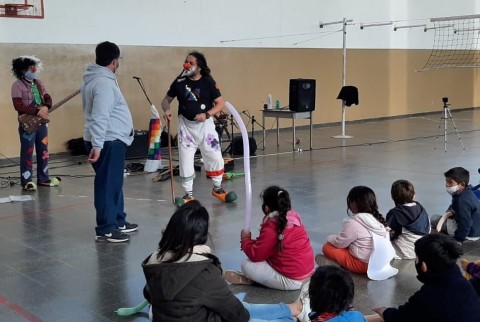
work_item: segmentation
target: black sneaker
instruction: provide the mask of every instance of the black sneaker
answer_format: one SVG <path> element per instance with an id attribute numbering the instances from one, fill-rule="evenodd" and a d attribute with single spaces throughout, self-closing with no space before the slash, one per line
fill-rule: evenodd
<path id="1" fill-rule="evenodd" d="M 118 243 L 125 242 L 129 241 L 129 237 L 126 235 L 118 231 L 115 231 L 115 232 L 98 236 L 98 234 L 95 238 L 96 241 L 101 242 L 108 241 L 106 242 Z"/>
<path id="2" fill-rule="evenodd" d="M 138 230 L 138 225 L 136 224 L 125 222 L 125 225 L 121 227 L 118 227 L 117 230 L 121 233 L 130 233 L 135 231 Z"/>

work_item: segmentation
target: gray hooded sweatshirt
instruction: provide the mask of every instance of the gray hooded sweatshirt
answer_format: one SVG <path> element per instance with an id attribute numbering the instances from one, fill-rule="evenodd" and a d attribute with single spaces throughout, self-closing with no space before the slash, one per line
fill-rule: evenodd
<path id="1" fill-rule="evenodd" d="M 115 74 L 107 68 L 96 64 L 89 64 L 83 78 L 84 82 L 81 90 L 83 103 L 84 125 L 84 130 L 83 137 L 85 141 L 91 141 L 93 148 L 102 149 L 105 141 L 110 141 L 119 140 L 130 146 L 133 140 L 133 123 L 131 113 L 118 85 Z"/>

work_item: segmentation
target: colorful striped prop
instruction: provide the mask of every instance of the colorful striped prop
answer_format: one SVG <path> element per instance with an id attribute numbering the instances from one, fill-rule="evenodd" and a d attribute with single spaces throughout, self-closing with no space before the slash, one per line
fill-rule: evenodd
<path id="1" fill-rule="evenodd" d="M 162 169 L 163 167 L 161 163 L 161 121 L 157 110 L 153 104 L 151 107 L 152 117 L 149 124 L 149 148 L 147 156 L 147 160 L 145 164 L 144 171 L 147 172 L 155 172 L 159 169 Z"/>

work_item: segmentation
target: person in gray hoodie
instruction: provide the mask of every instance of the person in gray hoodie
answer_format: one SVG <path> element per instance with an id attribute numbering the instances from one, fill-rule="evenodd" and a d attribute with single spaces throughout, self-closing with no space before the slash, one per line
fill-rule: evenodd
<path id="1" fill-rule="evenodd" d="M 84 81 L 81 91 L 82 95 L 84 120 L 84 131 L 83 136 L 87 150 L 89 151 L 88 160 L 92 165 L 95 171 L 94 192 L 94 202 L 96 210 L 96 241 L 125 242 L 130 238 L 125 234 L 138 230 L 138 224 L 127 223 L 124 208 L 123 184 L 124 164 L 126 149 L 133 141 L 133 123 L 131 113 L 118 85 L 115 73 L 119 67 L 120 51 L 116 44 L 106 41 L 97 45 L 95 50 L 96 56 L 96 63 L 89 64 L 83 77 Z"/>

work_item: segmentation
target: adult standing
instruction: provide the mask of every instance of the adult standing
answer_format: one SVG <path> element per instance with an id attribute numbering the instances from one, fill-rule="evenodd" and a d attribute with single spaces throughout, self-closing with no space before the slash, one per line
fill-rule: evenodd
<path id="1" fill-rule="evenodd" d="M 123 182 L 126 147 L 133 142 L 133 124 L 132 117 L 127 104 L 118 85 L 115 73 L 119 67 L 120 51 L 116 44 L 106 41 L 97 45 L 95 50 L 96 56 L 96 63 L 89 64 L 84 75 L 84 83 L 81 90 L 82 94 L 84 119 L 84 132 L 83 136 L 89 153 L 88 160 L 92 165 L 96 173 L 94 183 L 94 201 L 96 212 L 96 241 L 125 242 L 130 238 L 125 234 L 138 230 L 138 224 L 127 223 L 124 208 Z"/>
<path id="2" fill-rule="evenodd" d="M 172 83 L 161 104 L 167 120 L 172 121 L 172 114 L 170 107 L 172 100 L 176 97 L 179 103 L 178 112 L 178 122 L 179 126 L 178 143 L 180 166 L 180 174 L 183 187 L 185 191 L 184 202 L 193 201 L 193 181 L 195 177 L 194 158 L 196 151 L 200 148 L 207 176 L 213 180 L 213 186 L 212 195 L 224 202 L 234 201 L 237 197 L 234 192 L 226 192 L 221 186 L 224 169 L 224 161 L 218 136 L 212 116 L 221 111 L 225 105 L 223 98 L 207 64 L 205 56 L 195 51 L 188 54 L 184 64 L 182 73 Z"/>
<path id="3" fill-rule="evenodd" d="M 49 117 L 48 111 L 52 106 L 52 99 L 47 90 L 43 82 L 37 78 L 37 72 L 41 71 L 43 67 L 41 60 L 33 56 L 20 56 L 12 60 L 12 73 L 18 79 L 12 84 L 11 93 L 14 108 L 20 114 L 35 115 L 45 120 Z M 48 129 L 46 123 L 41 123 L 35 132 L 30 134 L 25 131 L 21 125 L 19 125 L 19 132 L 21 148 L 20 153 L 20 169 L 21 177 L 20 179 L 23 189 L 30 191 L 36 190 L 37 186 L 32 180 L 33 174 L 32 161 L 34 147 L 36 150 L 37 172 L 37 184 L 44 186 L 58 186 L 60 182 L 59 178 L 50 179 L 48 173 L 48 161 L 49 157 L 48 148 Z"/>

